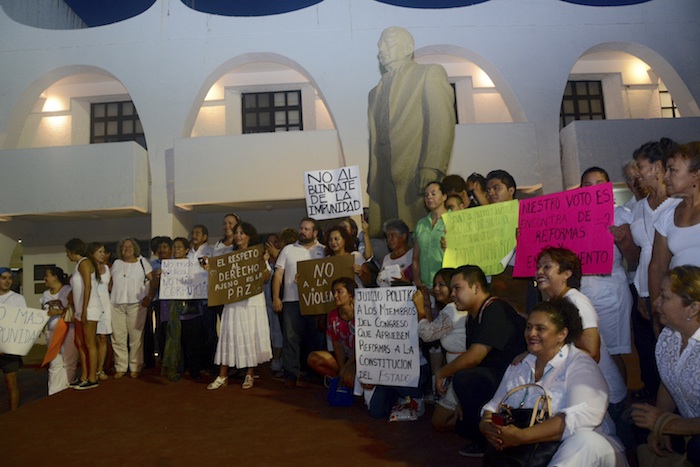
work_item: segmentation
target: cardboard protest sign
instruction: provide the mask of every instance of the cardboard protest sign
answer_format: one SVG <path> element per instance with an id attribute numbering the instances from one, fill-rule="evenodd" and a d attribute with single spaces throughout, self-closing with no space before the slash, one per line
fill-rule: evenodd
<path id="1" fill-rule="evenodd" d="M 264 283 L 263 278 L 266 267 L 264 256 L 264 248 L 261 244 L 241 250 L 237 250 L 225 255 L 209 258 L 208 297 L 208 306 L 215 306 L 240 301 L 251 297 L 263 292 Z"/>
<path id="2" fill-rule="evenodd" d="M 338 278 L 345 277 L 354 278 L 353 266 L 354 260 L 354 255 L 342 255 L 312 260 L 302 261 L 297 264 L 297 283 L 299 294 L 301 315 L 314 315 L 327 313 L 336 308 L 332 293 L 332 282 Z"/>
<path id="3" fill-rule="evenodd" d="M 308 216 L 318 220 L 338 218 L 362 214 L 362 196 L 358 166 L 353 166 L 334 169 L 313 171 L 304 173 L 304 181 Z"/>
<path id="4" fill-rule="evenodd" d="M 162 261 L 159 291 L 159 298 L 164 300 L 173 299 L 181 300 L 202 299 L 207 299 L 208 293 L 208 276 L 207 271 L 202 268 L 196 259 L 171 259 Z"/>
<path id="5" fill-rule="evenodd" d="M 537 274 L 536 256 L 544 247 L 551 246 L 568 248 L 577 254 L 581 261 L 583 274 L 610 274 L 612 270 L 614 238 L 608 228 L 614 223 L 614 201 L 611 182 L 524 200 L 520 202 L 519 230 L 516 261 L 513 275 L 517 277 L 531 277 Z"/>
<path id="6" fill-rule="evenodd" d="M 418 387 L 420 372 L 417 313 L 412 297 L 416 289 L 412 286 L 365 289 L 357 289 L 355 293 L 355 350 L 357 375 L 361 383 L 369 384 L 409 387 Z"/>
<path id="7" fill-rule="evenodd" d="M 47 322 L 49 318 L 45 310 L 7 305 L 0 305 L 0 353 L 5 353 L 23 356 L 28 354 Z"/>
<path id="8" fill-rule="evenodd" d="M 499 274 L 503 272 L 516 245 L 516 230 L 518 223 L 518 200 L 492 204 L 444 214 L 442 218 L 445 224 L 447 248 L 443 260 L 443 267 L 457 267 L 468 264 L 479 266 L 487 276 Z"/>

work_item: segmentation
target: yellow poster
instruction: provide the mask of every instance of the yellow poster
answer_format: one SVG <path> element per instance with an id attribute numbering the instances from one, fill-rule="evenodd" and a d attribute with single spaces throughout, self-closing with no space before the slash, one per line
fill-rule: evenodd
<path id="1" fill-rule="evenodd" d="M 518 215 L 519 205 L 517 200 L 477 207 L 454 212 L 448 212 L 442 216 L 446 229 L 446 238 L 447 248 L 444 255 L 443 267 L 457 267 L 469 264 L 479 266 L 486 275 L 496 275 L 502 272 L 510 259 L 516 244 L 516 231 L 518 223 Z"/>

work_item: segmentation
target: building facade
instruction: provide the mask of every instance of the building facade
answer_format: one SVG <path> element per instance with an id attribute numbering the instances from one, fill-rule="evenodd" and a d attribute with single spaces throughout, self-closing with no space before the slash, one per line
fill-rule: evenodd
<path id="1" fill-rule="evenodd" d="M 224 213 L 234 211 L 266 233 L 295 225 L 304 214 L 303 172 L 357 164 L 366 177 L 368 159 L 367 95 L 381 77 L 376 44 L 383 28 L 402 25 L 415 37 L 417 62 L 443 64 L 456 91 L 457 126 L 450 172 L 464 175 L 501 168 L 513 173 L 519 186 L 548 193 L 576 185 L 580 171 L 593 164 L 605 167 L 615 181 L 622 181 L 620 168 L 640 144 L 666 135 L 681 142 L 700 139 L 700 36 L 700 3 L 695 0 L 656 0 L 604 7 L 559 0 L 488 0 L 454 8 L 411 8 L 370 0 L 327 0 L 290 12 L 258 17 L 227 16 L 198 12 L 179 0 L 156 0 L 145 12 L 123 21 L 101 27 L 78 27 L 69 10 L 64 18 L 31 25 L 32 14 L 0 5 L 0 188 L 0 264 L 8 264 L 22 239 L 25 295 L 33 303 L 34 265 L 57 264 L 68 269 L 62 246 L 71 237 L 110 243 L 128 235 L 143 239 L 158 235 L 185 235 L 193 224 L 205 223 L 216 240 Z"/>

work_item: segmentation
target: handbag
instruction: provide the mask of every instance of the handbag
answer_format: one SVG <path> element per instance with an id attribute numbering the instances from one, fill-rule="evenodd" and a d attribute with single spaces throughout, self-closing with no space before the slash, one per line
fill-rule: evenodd
<path id="1" fill-rule="evenodd" d="M 340 378 L 338 377 L 328 379 L 328 404 L 334 407 L 350 407 L 353 403 L 353 389 L 340 385 Z"/>
<path id="2" fill-rule="evenodd" d="M 637 447 L 637 454 L 640 467 L 690 467 L 693 465 L 688 460 L 686 454 L 681 454 L 675 451 L 664 457 L 659 457 L 650 450 L 648 444 L 642 444 Z M 679 415 L 669 412 L 665 412 L 658 417 L 652 431 L 654 441 L 659 445 L 663 443 L 663 431 L 667 423 L 676 418 L 679 418 Z M 691 437 L 687 437 L 682 441 L 686 442 Z"/>
<path id="3" fill-rule="evenodd" d="M 499 404 L 497 411 L 492 416 L 492 421 L 506 425 L 514 425 L 519 428 L 527 428 L 549 419 L 552 415 L 551 398 L 542 386 L 535 384 L 524 384 L 511 389 L 503 398 Z M 484 465 L 494 467 L 536 467 L 547 466 L 561 444 L 560 440 L 551 442 L 541 442 L 511 447 L 499 451 L 489 444 L 484 456 Z M 532 388 L 541 391 L 532 409 L 526 408 L 513 408 L 506 403 L 507 399 L 514 394 L 523 390 L 528 391 Z"/>

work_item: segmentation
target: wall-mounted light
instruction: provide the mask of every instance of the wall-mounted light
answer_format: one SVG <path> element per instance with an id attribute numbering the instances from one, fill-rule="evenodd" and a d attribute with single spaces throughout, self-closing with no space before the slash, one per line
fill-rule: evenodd
<path id="1" fill-rule="evenodd" d="M 488 74 L 481 69 L 480 69 L 472 75 L 473 85 L 476 89 L 476 87 L 482 88 L 486 88 L 490 87 L 491 88 L 495 87 L 493 82 L 488 75 Z"/>
<path id="2" fill-rule="evenodd" d="M 42 112 L 57 112 L 69 110 L 68 100 L 61 97 L 55 96 L 48 96 L 46 99 L 42 108 Z"/>

